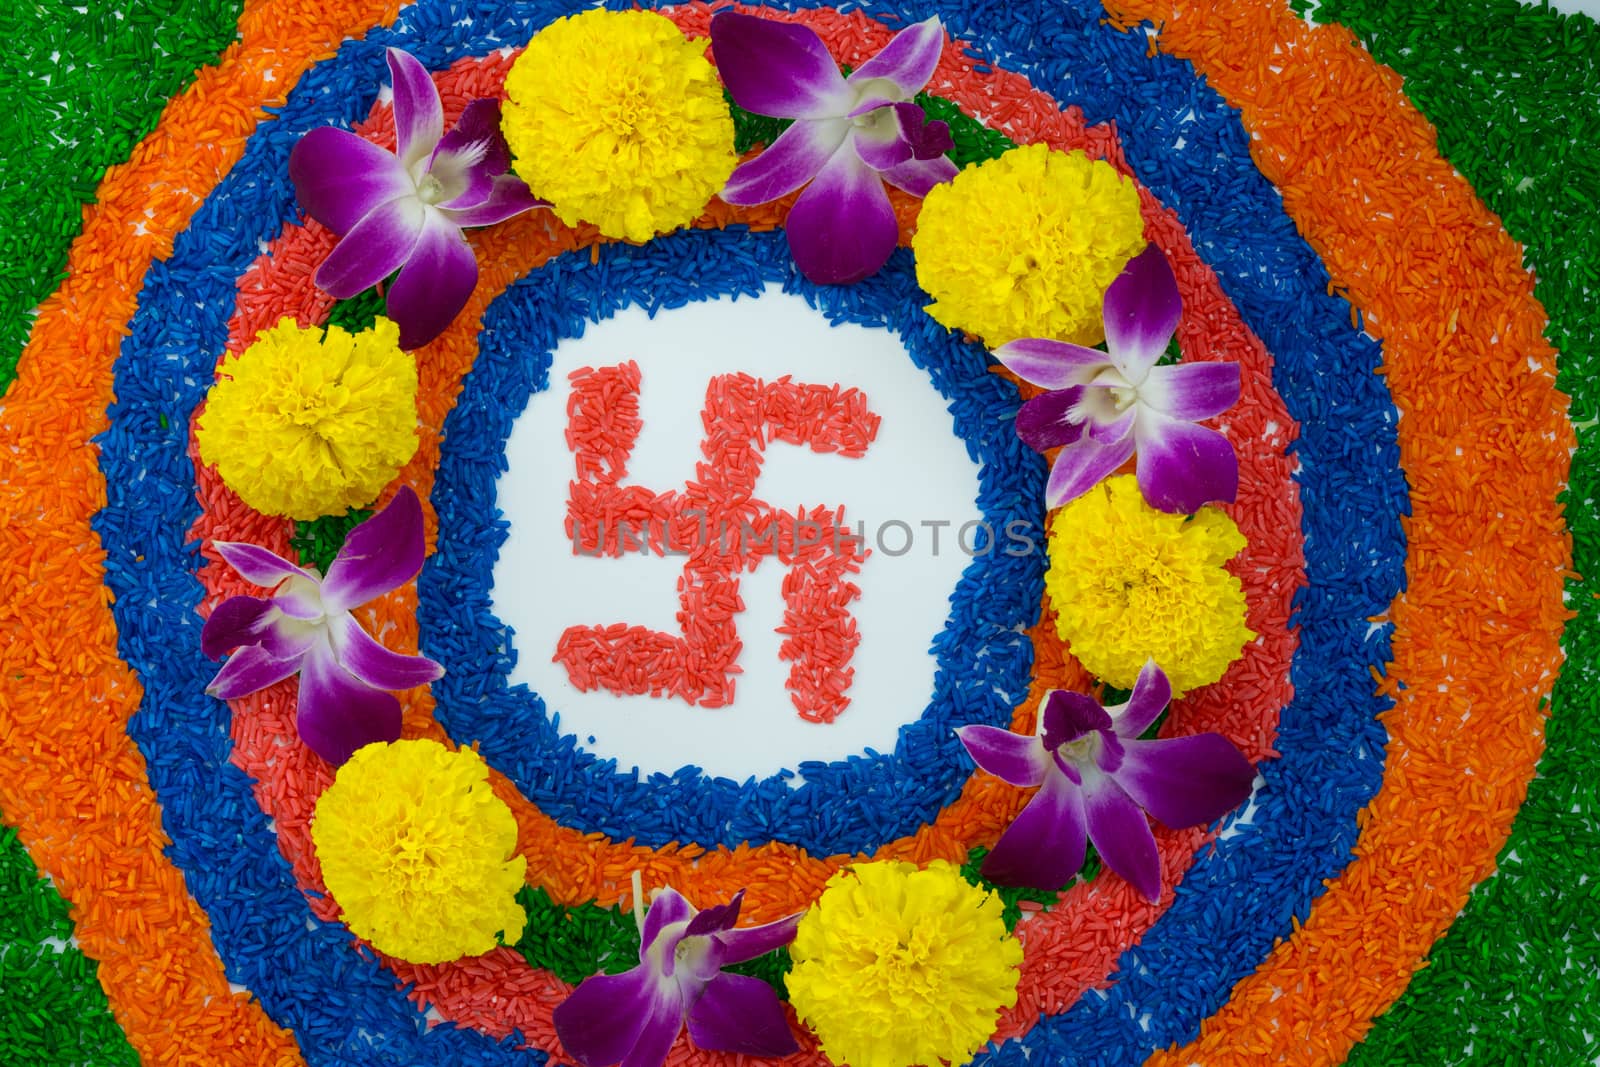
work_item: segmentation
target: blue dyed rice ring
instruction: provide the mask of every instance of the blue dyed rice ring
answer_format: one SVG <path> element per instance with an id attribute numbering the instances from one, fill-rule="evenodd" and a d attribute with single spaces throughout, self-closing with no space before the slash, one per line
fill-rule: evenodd
<path id="1" fill-rule="evenodd" d="M 1293 228 L 1272 188 L 1248 165 L 1248 143 L 1233 114 L 1177 60 L 1146 54 L 1144 38 L 1104 27 L 1098 8 L 1071 0 L 1029 18 L 1013 6 L 930 3 L 883 8 L 877 13 L 897 24 L 940 13 L 950 31 L 1065 103 L 1080 104 L 1092 122 L 1116 121 L 1134 171 L 1180 218 L 1246 320 L 1278 360 L 1274 382 L 1304 429 L 1298 448 L 1310 586 L 1297 607 L 1302 642 L 1292 672 L 1298 697 L 1282 717 L 1279 761 L 1262 768 L 1268 782 L 1250 827 L 1220 843 L 1190 871 L 1171 910 L 1121 963 L 1118 984 L 994 1049 L 985 1059 L 1019 1063 L 1028 1049 L 1074 1049 L 1084 1062 L 1135 1063 L 1152 1049 L 1193 1036 L 1202 1020 L 1308 908 L 1322 881 L 1342 869 L 1357 834 L 1354 815 L 1377 787 L 1383 740 L 1368 670 L 1387 661 L 1386 642 L 1366 639 L 1367 617 L 1380 613 L 1400 587 L 1405 556 L 1397 519 L 1405 504 L 1389 401 L 1376 374 L 1378 348 L 1349 328 L 1347 305 L 1326 295 L 1327 276 Z M 112 557 L 145 559 L 145 565 L 110 572 L 122 655 L 139 673 L 146 697 L 129 730 L 143 751 L 173 839 L 172 854 L 212 921 L 213 937 L 233 979 L 253 990 L 317 1063 L 543 1063 L 544 1055 L 443 1026 L 431 1029 L 374 959 L 347 951 L 348 934 L 311 916 L 243 774 L 226 762 L 228 709 L 202 694 L 214 666 L 199 654 L 197 558 L 182 533 L 196 514 L 184 434 L 154 432 L 152 412 L 173 412 L 184 427 L 224 345 L 235 280 L 294 210 L 285 161 L 295 138 L 313 126 L 359 119 L 383 77 L 382 49 L 401 44 L 432 67 L 530 37 L 539 26 L 580 4 L 475 2 L 470 25 L 443 0 L 422 0 L 390 30 L 375 31 L 305 77 L 276 121 L 259 129 L 242 159 L 178 238 L 170 261 L 152 266 L 117 372 L 112 427 L 99 441 L 110 498 L 95 526 Z M 1370 447 L 1351 452 L 1335 427 L 1356 427 Z"/>

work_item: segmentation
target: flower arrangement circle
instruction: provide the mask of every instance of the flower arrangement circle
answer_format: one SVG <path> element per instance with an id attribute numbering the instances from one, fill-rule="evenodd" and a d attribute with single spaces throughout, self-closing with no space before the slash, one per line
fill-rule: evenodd
<path id="1" fill-rule="evenodd" d="M 1152 903 L 1160 899 L 1161 863 L 1145 812 L 1175 830 L 1209 823 L 1237 807 L 1250 795 L 1255 770 L 1231 742 L 1216 732 L 1164 739 L 1140 739 L 1171 701 L 1171 685 L 1155 661 L 1148 661 L 1140 673 L 1127 702 L 1106 708 L 1082 693 L 1052 689 L 1041 703 L 1036 736 L 1021 736 L 993 726 L 969 725 L 956 731 L 979 767 L 1016 786 L 1040 788 L 982 863 L 983 876 L 1000 884 L 1055 889 L 1077 874 L 1085 859 L 1087 844 L 1092 841 L 1102 861 Z"/>
<path id="2" fill-rule="evenodd" d="M 934 300 L 926 310 L 940 324 L 978 336 L 992 348 L 1020 338 L 1041 336 L 1091 346 L 1103 339 L 1099 311 L 1103 294 L 1128 261 L 1146 245 L 1137 187 L 1110 164 L 1077 151 L 1062 152 L 1037 144 L 1011 149 L 998 158 L 966 168 L 951 181 L 931 189 L 924 201 L 913 241 L 918 281 Z"/>
<path id="3" fill-rule="evenodd" d="M 1106 480 L 1057 511 L 1050 522 L 1046 589 L 1057 614 L 1057 630 L 1086 669 L 1115 688 L 1131 688 L 1149 659 L 1161 663 L 1176 695 L 1217 680 L 1255 635 L 1245 623 L 1246 603 L 1241 582 L 1222 567 L 1247 544 L 1235 523 L 1217 508 L 1202 508 L 1192 518 L 1155 510 L 1145 502 L 1132 475 L 1118 475 Z"/>
<path id="4" fill-rule="evenodd" d="M 400 349 L 398 327 L 381 316 L 371 328 L 354 335 L 339 326 L 303 329 L 287 316 L 258 336 L 242 353 L 223 360 L 196 425 L 195 438 L 201 461 L 215 466 L 226 485 L 249 507 L 264 514 L 311 519 L 371 503 L 417 449 L 415 400 L 418 380 L 414 361 Z"/>
<path id="5" fill-rule="evenodd" d="M 728 1051 L 756 1057 L 782 1057 L 799 1049 L 773 988 L 758 978 L 722 971 L 724 967 L 754 959 L 789 943 L 795 935 L 799 914 L 759 926 L 735 928 L 745 891 L 738 892 L 729 903 L 698 911 L 671 887 L 656 892 L 647 914 L 642 914 L 636 873 L 636 917 L 641 934 L 640 965 L 622 974 L 594 976 L 584 980 L 552 1015 L 562 1047 L 584 1067 L 604 1067 L 621 1062 L 629 1067 L 653 1067 L 664 1062 L 684 1026 L 699 1049 Z"/>
<path id="6" fill-rule="evenodd" d="M 858 1067 L 904 1067 L 909 1064 L 966 1063 L 994 1032 L 999 1012 L 1015 1004 L 1022 946 L 1006 929 L 1000 897 L 965 881 L 956 866 L 937 859 L 923 868 L 896 860 L 860 863 L 835 873 L 801 920 L 791 950 L 794 965 L 786 981 L 792 1004 L 832 1061 Z"/>
<path id="7" fill-rule="evenodd" d="M 880 270 L 896 246 L 900 229 L 883 182 L 918 197 L 958 174 L 946 154 L 954 146 L 946 122 L 929 122 L 913 98 L 932 78 L 945 39 L 937 16 L 900 31 L 884 49 L 846 77 L 841 74 L 820 37 L 807 26 L 725 11 L 713 17 L 710 31 L 719 72 L 734 102 L 752 113 L 795 120 L 764 152 L 735 169 L 721 195 L 733 205 L 757 205 L 806 187 L 789 212 L 784 226 L 793 256 L 804 276 L 818 283 L 852 283 Z"/>
<path id="8" fill-rule="evenodd" d="M 516 852 L 517 823 L 509 807 L 492 792 L 486 763 L 471 749 L 452 750 L 430 739 L 369 744 L 352 755 L 317 801 L 310 830 L 326 886 L 351 930 L 381 952 L 413 963 L 436 964 L 485 953 L 520 936 L 526 916 L 515 895 L 524 883 L 526 859 Z"/>
<path id="9" fill-rule="evenodd" d="M 1213 501 L 1233 502 L 1237 492 L 1238 464 L 1232 445 L 1221 433 L 1196 424 L 1229 409 L 1240 396 L 1240 368 L 1231 362 L 1156 366 L 1176 330 L 1182 306 L 1176 280 L 1164 254 L 1153 244 L 1132 259 L 1105 292 L 1103 318 L 1107 352 L 1046 338 L 1014 341 L 994 349 L 995 358 L 1019 377 L 1048 391 L 1027 401 L 1018 412 L 1015 428 L 1024 442 L 1040 452 L 1060 447 L 1047 488 L 1047 507 L 1057 507 L 1079 496 L 1137 454 L 1137 482 L 1146 500 L 1159 510 L 1188 514 Z"/>
<path id="10" fill-rule="evenodd" d="M 310 131 L 293 147 L 288 168 L 302 209 L 343 238 L 316 271 L 315 283 L 337 299 L 353 297 L 399 271 L 385 296 L 387 314 L 400 324 L 400 346 L 412 350 L 436 338 L 464 307 L 478 279 L 477 262 L 461 229 L 495 224 L 542 205 L 518 177 L 508 174 L 510 155 L 500 130 L 501 110 L 498 100 L 482 99 L 469 103 L 454 128 L 444 132 L 442 101 L 428 71 L 411 54 L 391 47 L 386 54 L 392 80 L 397 153 L 392 153 L 346 130 L 326 126 Z"/>
<path id="11" fill-rule="evenodd" d="M 733 126 L 716 73 L 704 55 L 708 41 L 687 39 L 671 21 L 644 9 L 618 12 L 597 9 L 558 19 L 540 31 L 514 63 L 505 81 L 507 100 L 503 128 L 515 159 L 514 168 L 566 224 L 592 223 L 606 236 L 640 242 L 693 221 L 722 186 L 735 166 Z"/>
<path id="12" fill-rule="evenodd" d="M 235 596 L 222 601 L 204 623 L 201 650 L 213 659 L 237 648 L 208 686 L 207 693 L 227 701 L 262 689 L 299 673 L 296 729 L 302 741 L 322 758 L 338 766 L 367 743 L 396 741 L 401 729 L 401 708 L 393 693 L 428 683 L 443 675 L 442 668 L 430 658 L 394 653 L 371 637 L 350 614 L 350 610 L 411 580 L 420 571 L 424 555 L 423 517 L 419 500 L 409 487 L 402 487 L 387 507 L 351 530 L 325 577 L 290 562 L 264 548 L 244 543 L 214 542 L 215 550 L 246 580 L 275 591 L 270 598 Z"/>

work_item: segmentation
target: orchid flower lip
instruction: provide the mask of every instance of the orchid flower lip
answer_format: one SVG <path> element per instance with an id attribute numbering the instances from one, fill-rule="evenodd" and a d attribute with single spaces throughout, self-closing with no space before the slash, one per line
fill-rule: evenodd
<path id="1" fill-rule="evenodd" d="M 1066 759 L 1060 750 L 1050 752 L 1050 757 L 1055 767 L 1075 785 L 1082 785 L 1081 773 L 1075 764 Z"/>

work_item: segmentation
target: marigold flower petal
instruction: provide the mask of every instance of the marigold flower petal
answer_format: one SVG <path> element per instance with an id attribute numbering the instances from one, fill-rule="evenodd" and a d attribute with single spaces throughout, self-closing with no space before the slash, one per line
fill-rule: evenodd
<path id="1" fill-rule="evenodd" d="M 1104 293 L 1132 256 L 1145 246 L 1137 188 L 1110 165 L 1077 151 L 1058 153 L 1041 144 L 1013 149 L 997 159 L 966 168 L 951 181 L 934 187 L 925 198 L 913 243 L 919 283 L 934 299 L 927 309 L 939 323 L 981 337 L 990 348 L 1021 338 L 1047 338 L 1091 346 L 1104 338 L 1100 309 Z"/>
<path id="2" fill-rule="evenodd" d="M 786 980 L 791 1003 L 833 1061 L 859 1067 L 904 1067 L 908 1064 L 965 1063 L 993 1035 L 999 1012 L 1014 1005 L 1022 947 L 1005 927 L 1000 898 L 966 882 L 952 864 L 936 860 L 923 869 L 904 862 L 862 862 L 835 874 L 801 922 L 790 952 L 795 965 Z"/>
<path id="3" fill-rule="evenodd" d="M 716 74 L 705 54 L 708 41 L 686 39 L 672 22 L 652 12 L 591 10 L 555 21 L 535 36 L 508 74 L 502 127 L 515 158 L 514 169 L 566 225 L 589 221 L 605 235 L 640 242 L 691 222 L 725 183 L 735 164 L 733 123 Z"/>
<path id="4" fill-rule="evenodd" d="M 399 327 L 381 316 L 370 329 L 354 335 L 336 325 L 324 330 L 300 328 L 288 317 L 264 332 L 242 353 L 223 361 L 194 433 L 202 461 L 214 465 L 225 484 L 248 506 L 264 514 L 311 519 L 371 503 L 417 450 L 415 403 L 417 375 L 414 359 L 399 348 Z"/>
<path id="5" fill-rule="evenodd" d="M 514 896 L 524 883 L 526 859 L 516 853 L 517 821 L 507 805 L 491 791 L 486 763 L 471 749 L 451 750 L 432 740 L 421 739 L 363 746 L 340 768 L 334 782 L 318 800 L 310 831 L 326 884 L 351 930 L 381 952 L 415 963 L 435 964 L 484 953 L 521 935 L 526 915 Z"/>
<path id="6" fill-rule="evenodd" d="M 1246 603 L 1241 583 L 1222 566 L 1247 545 L 1245 539 L 1228 515 L 1213 507 L 1203 508 L 1192 517 L 1158 511 L 1145 502 L 1133 475 L 1109 478 L 1055 512 L 1050 528 L 1050 563 L 1045 585 L 1057 612 L 1057 629 L 1086 669 L 1114 687 L 1131 688 L 1148 660 L 1156 660 L 1170 679 L 1175 695 L 1218 680 L 1255 634 L 1245 625 Z"/>

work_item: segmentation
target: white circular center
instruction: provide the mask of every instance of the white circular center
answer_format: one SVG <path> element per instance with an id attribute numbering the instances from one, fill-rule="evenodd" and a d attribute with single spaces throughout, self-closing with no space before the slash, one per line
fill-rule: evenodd
<path id="1" fill-rule="evenodd" d="M 891 330 L 831 325 L 800 298 L 770 287 L 759 300 L 725 298 L 660 312 L 652 320 L 639 308 L 628 308 L 555 349 L 547 389 L 534 395 L 512 430 L 496 498 L 510 529 L 494 572 L 493 611 L 515 631 L 516 666 L 510 679 L 538 693 L 581 749 L 646 775 L 691 766 L 738 781 L 866 752 L 892 752 L 900 727 L 920 717 L 933 692 L 935 662 L 928 649 L 950 614 L 949 598 L 973 556 L 988 544 L 977 507 L 978 469 L 954 431 L 946 403 Z M 796 569 L 773 553 L 736 578 L 741 607 L 733 616 L 740 648 L 732 701 L 709 708 L 666 693 L 618 693 L 603 685 L 582 692 L 557 650 L 568 628 L 644 628 L 670 640 L 684 633 L 679 585 L 689 561 L 638 541 L 620 555 L 598 555 L 574 545 L 566 519 L 579 474 L 568 438 L 581 404 L 573 404 L 573 372 L 617 367 L 631 361 L 638 365 L 638 433 L 618 488 L 680 493 L 706 479 L 704 410 L 709 386 L 724 375 L 745 375 L 781 389 L 780 382 L 858 390 L 879 422 L 864 455 L 850 457 L 769 438 L 752 493 L 770 513 L 844 509 L 843 538 L 814 532 L 824 559 L 859 535 L 870 552 L 845 579 L 860 589 L 844 608 L 860 639 L 846 666 L 848 704 L 830 723 L 802 719 L 789 685 L 792 663 L 784 659 L 785 577 Z"/>

